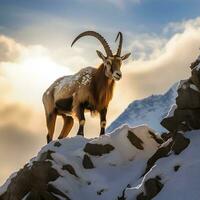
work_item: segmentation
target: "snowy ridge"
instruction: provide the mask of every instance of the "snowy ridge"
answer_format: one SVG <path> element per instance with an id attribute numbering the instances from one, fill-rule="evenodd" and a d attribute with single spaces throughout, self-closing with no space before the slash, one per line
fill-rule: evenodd
<path id="1" fill-rule="evenodd" d="M 145 126 L 140 126 L 135 128 L 131 128 L 126 125 L 116 130 L 112 135 L 107 135 L 94 139 L 89 140 L 80 136 L 75 136 L 77 137 L 52 142 L 41 150 L 36 157 L 32 159 L 28 165 L 29 170 L 36 162 L 41 161 L 45 153 L 50 152 L 51 153 L 47 160 L 51 162 L 53 168 L 58 172 L 59 176 L 55 181 L 51 182 L 52 185 L 72 200 L 100 199 L 106 200 L 117 199 L 121 194 L 123 189 L 127 187 L 127 183 L 139 180 L 145 169 L 148 158 L 154 154 L 160 146 L 152 135 L 154 131 Z M 83 164 L 84 162 L 85 154 L 90 160 L 90 166 Z M 4 185 L 0 191 L 0 195 L 4 193 L 7 189 Z M 25 193 L 23 196 L 24 200 L 29 199 L 29 194 Z M 71 165 L 71 170 L 67 171 L 64 166 L 68 166 Z M 94 145 L 92 151 L 87 146 L 89 145 Z M 57 195 L 58 199 L 63 199 L 62 196 Z M 97 155 L 93 155 L 95 151 Z M 10 182 L 9 178 L 6 182 Z M 9 184 L 5 183 L 6 186 Z"/>
<path id="2" fill-rule="evenodd" d="M 172 139 L 162 143 L 161 138 L 155 135 L 153 131 L 146 126 L 142 126 L 131 128 L 126 125 L 115 130 L 112 134 L 93 139 L 86 139 L 80 136 L 77 136 L 73 138 L 63 139 L 59 141 L 54 141 L 42 148 L 38 155 L 29 162 L 25 170 L 29 169 L 31 171 L 37 162 L 42 162 L 46 153 L 50 154 L 45 158 L 45 162 L 51 162 L 51 167 L 58 175 L 55 180 L 48 182 L 44 190 L 40 189 L 38 193 L 33 193 L 34 189 L 25 189 L 24 181 L 27 177 L 23 175 L 23 170 L 19 173 L 14 173 L 0 189 L 0 199 L 4 200 L 9 187 L 13 189 L 8 191 L 15 196 L 18 193 L 16 200 L 20 199 L 27 200 L 32 199 L 33 195 L 48 194 L 43 200 L 53 199 L 58 200 L 86 200 L 90 199 L 101 200 L 148 200 L 152 199 L 159 200 L 199 200 L 200 192 L 199 188 L 200 182 L 199 176 L 200 160 L 199 154 L 200 148 L 200 130 L 186 132 L 184 136 L 190 140 L 190 144 L 181 154 L 177 155 L 173 151 L 169 151 L 168 156 L 160 157 L 149 171 L 145 173 L 148 161 L 160 148 L 168 146 Z M 148 180 L 152 183 L 148 185 L 154 193 L 156 187 L 161 187 L 152 198 L 144 198 Z M 37 171 L 31 179 L 33 186 L 35 181 L 40 183 L 44 180 L 37 176 L 41 172 Z M 42 198 L 36 196 L 32 200 L 38 200 Z M 19 178 L 14 181 L 12 179 L 18 176 Z M 30 184 L 30 177 L 28 177 L 28 184 Z M 90 159 L 84 162 L 85 157 Z M 10 187 L 10 182 L 15 185 Z M 49 189 L 48 184 L 54 189 Z M 22 176 L 23 182 L 19 181 Z M 156 178 L 160 181 L 155 183 Z M 49 176 L 49 172 L 45 171 Z"/>
<path id="3" fill-rule="evenodd" d="M 153 129 L 158 132 L 161 133 L 166 131 L 166 129 L 159 124 L 162 120 L 168 113 L 172 105 L 175 104 L 175 100 L 177 96 L 177 87 L 179 83 L 175 83 L 165 94 L 161 95 L 153 95 L 149 97 L 145 98 L 141 100 L 137 100 L 131 103 L 119 117 L 107 128 L 107 132 L 110 133 L 110 132 L 124 124 L 128 124 L 130 126 L 137 126 L 142 124 L 146 124 Z"/>

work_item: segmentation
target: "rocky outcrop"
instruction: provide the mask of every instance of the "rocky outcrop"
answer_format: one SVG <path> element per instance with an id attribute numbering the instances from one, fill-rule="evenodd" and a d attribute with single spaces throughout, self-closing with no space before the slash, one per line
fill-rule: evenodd
<path id="1" fill-rule="evenodd" d="M 35 163 L 34 161 L 32 166 L 27 165 L 17 173 L 15 177 L 11 179 L 11 182 L 8 187 L 6 191 L 0 198 L 0 199 L 5 200 L 12 200 L 23 199 L 25 195 L 28 199 L 42 199 L 46 200 L 55 199 L 59 199 L 53 194 L 57 194 L 52 191 L 52 187 L 50 184 L 51 181 L 55 181 L 60 175 L 59 174 L 56 170 L 52 168 L 52 165 L 50 161 L 36 161 Z M 58 188 L 56 192 L 59 192 Z M 62 193 L 61 190 L 60 193 Z"/>
<path id="2" fill-rule="evenodd" d="M 191 77 L 188 79 L 180 82 L 178 89 L 177 88 L 178 95 L 176 99 L 176 105 L 173 106 L 167 117 L 162 120 L 161 124 L 167 129 L 171 132 L 183 132 L 191 130 L 200 129 L 200 56 L 195 62 L 191 64 Z"/>

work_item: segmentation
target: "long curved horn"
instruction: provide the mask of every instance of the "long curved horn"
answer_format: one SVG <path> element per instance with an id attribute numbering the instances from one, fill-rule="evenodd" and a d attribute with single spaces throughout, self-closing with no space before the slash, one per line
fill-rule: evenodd
<path id="1" fill-rule="evenodd" d="M 115 40 L 115 43 L 118 39 L 119 36 L 120 38 L 119 43 L 116 55 L 119 56 L 121 55 L 122 46 L 123 40 L 123 36 L 121 32 L 118 32 L 117 36 Z"/>
<path id="2" fill-rule="evenodd" d="M 103 36 L 102 36 L 98 33 L 94 31 L 86 31 L 82 33 L 77 36 L 72 43 L 71 46 L 72 47 L 77 40 L 84 36 L 92 36 L 96 38 L 100 41 L 104 48 L 106 52 L 107 56 L 113 56 L 112 52 L 107 42 Z"/>

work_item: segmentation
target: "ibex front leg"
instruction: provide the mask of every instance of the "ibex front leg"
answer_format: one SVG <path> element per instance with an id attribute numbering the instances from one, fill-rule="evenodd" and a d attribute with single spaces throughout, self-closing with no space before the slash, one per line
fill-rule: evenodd
<path id="1" fill-rule="evenodd" d="M 84 112 L 84 108 L 81 104 L 78 109 L 77 115 L 79 122 L 79 129 L 77 135 L 81 135 L 84 136 L 84 131 L 85 119 Z"/>
<path id="2" fill-rule="evenodd" d="M 101 110 L 100 115 L 100 124 L 101 128 L 100 135 L 104 135 L 105 133 L 106 122 L 107 108 L 105 108 Z"/>

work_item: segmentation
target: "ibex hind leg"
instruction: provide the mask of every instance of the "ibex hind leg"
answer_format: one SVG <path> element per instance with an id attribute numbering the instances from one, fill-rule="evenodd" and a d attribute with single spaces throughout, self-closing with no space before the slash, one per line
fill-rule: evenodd
<path id="1" fill-rule="evenodd" d="M 51 140 L 52 141 L 55 128 L 56 119 L 57 115 L 55 111 L 51 113 L 47 116 L 47 125 L 48 131 L 47 138 L 47 142 L 48 144 Z"/>
<path id="2" fill-rule="evenodd" d="M 64 124 L 61 132 L 58 138 L 59 139 L 61 139 L 67 137 L 67 136 L 71 130 L 73 126 L 74 122 L 74 120 L 71 116 L 67 116 L 63 114 L 62 116 L 63 118 Z"/>

